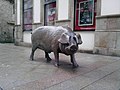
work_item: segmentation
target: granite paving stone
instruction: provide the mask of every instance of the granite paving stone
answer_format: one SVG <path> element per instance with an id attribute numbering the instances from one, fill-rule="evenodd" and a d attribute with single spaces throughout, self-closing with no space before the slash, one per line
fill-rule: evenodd
<path id="1" fill-rule="evenodd" d="M 76 60 L 79 65 L 79 67 L 75 69 L 73 69 L 69 59 L 70 59 L 69 56 L 66 56 L 62 54 L 60 54 L 60 66 L 55 68 L 54 63 L 54 57 L 53 53 L 49 54 L 52 59 L 51 63 L 47 63 L 45 58 L 43 57 L 45 56 L 43 51 L 39 50 L 38 49 L 35 53 L 35 60 L 30 62 L 29 58 L 31 50 L 31 47 L 28 47 L 16 46 L 13 44 L 0 44 L 0 87 L 4 90 L 119 90 L 120 88 L 120 57 L 107 56 L 101 55 L 92 54 L 82 53 L 77 52 L 75 58 L 76 56 Z"/>

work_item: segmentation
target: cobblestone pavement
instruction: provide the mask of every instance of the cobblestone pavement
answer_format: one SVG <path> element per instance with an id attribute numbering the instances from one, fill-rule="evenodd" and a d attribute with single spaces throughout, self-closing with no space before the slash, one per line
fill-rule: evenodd
<path id="1" fill-rule="evenodd" d="M 72 69 L 70 62 L 69 57 L 62 54 L 60 54 L 60 67 L 58 68 L 53 65 L 54 57 L 52 53 L 50 55 L 53 60 L 49 63 L 47 63 L 44 57 L 44 52 L 40 50 L 37 50 L 35 54 L 35 61 L 31 61 L 30 62 L 29 57 L 31 50 L 31 48 L 25 47 L 15 46 L 12 44 L 0 44 L 0 87 L 4 90 L 120 90 L 120 57 L 116 57 L 99 55 L 80 53 L 76 53 L 76 59 L 79 65 L 80 66 L 76 69 Z"/>

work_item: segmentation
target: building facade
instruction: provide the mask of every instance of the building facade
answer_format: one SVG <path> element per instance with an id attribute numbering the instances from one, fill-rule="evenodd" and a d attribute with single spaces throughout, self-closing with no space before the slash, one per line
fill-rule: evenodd
<path id="1" fill-rule="evenodd" d="M 98 0 L 98 3 L 100 3 L 96 5 L 99 5 L 98 8 L 100 11 L 99 15 L 97 15 L 96 19 L 96 23 L 95 38 L 94 47 L 93 51 L 94 53 L 98 53 L 106 55 L 111 55 L 120 56 L 120 1 L 118 0 L 111 1 L 109 0 Z"/>
<path id="2" fill-rule="evenodd" d="M 119 25 L 120 11 L 120 4 L 119 6 L 120 1 L 118 0 L 113 1 L 105 0 L 15 0 L 15 10 L 16 14 L 15 25 L 15 44 L 18 45 L 25 45 L 30 46 L 31 42 L 31 31 L 40 26 L 44 26 L 45 25 L 50 26 L 48 25 L 61 26 L 68 26 L 72 28 L 75 33 L 80 33 L 82 37 L 83 43 L 83 44 L 79 46 L 79 50 L 84 51 L 92 51 L 95 53 L 97 53 L 109 55 L 118 55 L 119 53 L 118 51 L 117 53 L 119 46 L 119 33 L 120 29 Z"/>
<path id="3" fill-rule="evenodd" d="M 14 28 L 13 30 L 14 22 L 13 23 L 14 19 L 13 13 L 14 15 L 13 6 L 14 5 L 13 2 L 14 4 L 13 0 L 9 1 L 10 0 L 0 0 L 0 43 L 4 43 L 9 42 L 9 43 L 14 41 L 14 36 L 13 38 L 14 34 Z"/>

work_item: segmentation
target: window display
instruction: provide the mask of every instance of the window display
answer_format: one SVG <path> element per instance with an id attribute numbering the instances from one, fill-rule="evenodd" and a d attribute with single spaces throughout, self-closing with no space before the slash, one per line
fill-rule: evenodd
<path id="1" fill-rule="evenodd" d="M 54 24 L 55 17 L 56 13 L 56 4 L 55 0 L 46 0 L 47 5 L 46 3 L 45 6 L 45 25 L 49 25 L 47 24 L 51 22 Z"/>
<path id="2" fill-rule="evenodd" d="M 32 30 L 32 23 L 33 17 L 32 19 L 33 15 L 33 9 L 32 0 L 24 0 L 24 31 L 28 30 L 26 31 L 31 30 Z"/>
<path id="3" fill-rule="evenodd" d="M 78 16 L 79 20 L 79 24 L 78 22 L 79 26 L 93 25 L 93 21 L 94 11 L 94 4 L 93 0 L 88 0 L 90 1 L 83 1 L 79 3 L 79 18 Z"/>
<path id="4" fill-rule="evenodd" d="M 90 31 L 93 30 L 91 31 L 95 30 L 95 18 L 96 14 L 95 7 L 96 9 L 95 5 L 97 0 L 76 0 L 75 7 L 75 15 L 74 13 L 75 17 L 75 23 L 74 30 L 79 31 Z"/>

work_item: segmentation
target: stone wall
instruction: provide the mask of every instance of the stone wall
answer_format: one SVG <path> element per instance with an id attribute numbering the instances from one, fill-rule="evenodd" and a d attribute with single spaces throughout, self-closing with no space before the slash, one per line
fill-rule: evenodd
<path id="1" fill-rule="evenodd" d="M 13 20 L 13 4 L 8 1 L 4 0 L 0 0 L 0 42 L 3 43 L 9 42 L 13 42 L 13 23 L 11 23 Z"/>
<path id="2" fill-rule="evenodd" d="M 111 55 L 120 56 L 120 15 L 111 15 L 107 16 L 100 16 L 96 17 L 96 25 L 95 38 L 95 42 L 94 53 L 97 53 L 107 55 Z"/>

